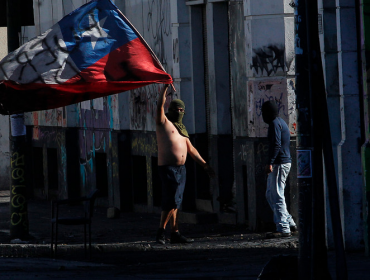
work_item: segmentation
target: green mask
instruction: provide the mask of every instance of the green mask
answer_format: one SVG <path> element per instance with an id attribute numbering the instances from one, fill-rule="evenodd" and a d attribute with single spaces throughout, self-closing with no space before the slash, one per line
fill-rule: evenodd
<path id="1" fill-rule="evenodd" d="M 176 109 L 181 108 L 185 109 L 185 105 L 183 101 L 178 99 L 176 99 L 171 101 L 168 112 L 166 115 L 168 118 L 174 125 L 182 136 L 189 138 L 189 136 L 185 126 L 182 122 L 185 112 L 181 112 Z"/>

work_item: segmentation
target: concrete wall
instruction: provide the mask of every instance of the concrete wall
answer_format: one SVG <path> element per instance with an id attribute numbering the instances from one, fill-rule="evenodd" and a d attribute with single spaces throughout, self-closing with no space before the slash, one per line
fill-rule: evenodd
<path id="1" fill-rule="evenodd" d="M 169 100 L 180 97 L 179 68 L 179 60 L 178 31 L 176 1 L 163 0 L 155 1 L 142 1 L 132 0 L 130 1 L 125 1 L 125 15 L 131 22 L 151 47 L 167 72 L 175 79 L 175 87 L 178 92 L 174 92 Z M 161 85 L 156 84 L 134 90 L 129 93 L 130 98 L 125 100 L 120 106 L 129 107 L 130 119 L 129 127 L 121 127 L 121 129 L 155 131 L 156 100 L 160 91 Z"/>
<path id="2" fill-rule="evenodd" d="M 360 92 L 362 96 L 362 101 L 361 108 L 363 113 L 362 118 L 363 123 L 362 126 L 362 141 L 363 141 L 361 149 L 363 181 L 363 217 L 364 235 L 363 233 L 365 248 L 365 252 L 368 257 L 370 254 L 370 179 L 370 125 L 370 111 L 369 113 L 370 105 L 369 100 L 370 84 L 368 81 L 370 65 L 370 19 L 369 15 L 370 1 L 367 0 L 362 2 L 359 8 L 359 22 L 361 38 L 360 44 L 361 60 L 362 87 Z"/>
<path id="3" fill-rule="evenodd" d="M 279 115 L 286 121 L 289 126 L 292 136 L 296 135 L 295 131 L 296 127 L 295 119 L 296 119 L 294 84 L 294 59 L 295 55 L 294 48 L 294 9 L 288 5 L 288 1 L 265 1 L 263 4 L 258 1 L 244 1 L 244 5 L 246 44 L 247 76 L 248 128 L 248 136 L 253 137 L 267 137 L 267 125 L 263 122 L 261 112 L 261 106 L 266 100 L 275 99 L 279 107 Z"/>
<path id="4" fill-rule="evenodd" d="M 243 1 L 244 11 L 244 25 L 245 73 L 244 96 L 234 90 L 235 94 L 234 109 L 239 114 L 233 118 L 234 134 L 234 151 L 235 177 L 238 208 L 244 210 L 238 212 L 238 223 L 244 219 L 248 220 L 250 229 L 255 230 L 274 230 L 271 213 L 265 198 L 266 179 L 263 170 L 267 158 L 268 146 L 266 139 L 268 125 L 262 121 L 261 107 L 264 101 L 275 99 L 279 107 L 279 115 L 288 123 L 293 143 L 296 135 L 295 79 L 294 24 L 294 9 L 290 6 L 288 1 Z M 286 194 L 289 210 L 297 222 L 298 216 L 298 208 L 295 165 L 293 164 L 287 186 Z M 290 147 L 294 163 L 295 163 L 295 144 Z"/>
<path id="5" fill-rule="evenodd" d="M 320 35 L 326 87 L 328 96 L 328 105 L 333 146 L 340 199 L 342 223 L 345 241 L 345 246 L 349 249 L 357 249 L 363 247 L 362 189 L 361 155 L 360 151 L 361 141 L 361 115 L 359 77 L 358 46 L 356 14 L 356 1 L 320 1 L 319 9 L 323 24 Z M 328 231 L 330 236 L 331 228 L 330 217 L 328 214 Z M 329 237 L 329 246 L 333 240 Z"/>
<path id="6" fill-rule="evenodd" d="M 0 190 L 10 190 L 10 164 L 9 141 L 9 116 L 0 115 L 0 156 L 2 159 L 0 163 Z M 7 28 L 0 28 L 0 60 L 8 53 L 7 48 Z"/>

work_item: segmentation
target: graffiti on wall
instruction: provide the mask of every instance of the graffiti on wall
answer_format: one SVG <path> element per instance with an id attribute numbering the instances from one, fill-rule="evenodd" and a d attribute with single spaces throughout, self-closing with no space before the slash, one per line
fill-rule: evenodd
<path id="1" fill-rule="evenodd" d="M 130 114 L 131 125 L 131 129 L 136 130 L 144 129 L 145 130 L 155 130 L 155 121 L 157 109 L 157 101 L 160 93 L 162 89 L 163 85 L 157 84 L 153 84 L 148 86 L 136 89 L 131 91 L 130 100 L 131 107 Z M 165 109 L 168 108 L 169 104 L 173 98 L 172 89 L 169 88 L 167 91 L 167 96 L 165 105 Z"/>
<path id="2" fill-rule="evenodd" d="M 253 51 L 252 63 L 249 67 L 254 70 L 254 71 L 257 76 L 267 75 L 268 76 L 277 74 L 279 71 L 284 73 L 289 68 L 285 59 L 285 50 L 284 46 L 276 45 L 269 45 L 259 48 L 254 48 Z"/>
<path id="3" fill-rule="evenodd" d="M 80 172 L 82 183 L 82 189 L 86 190 L 87 186 L 92 187 L 90 186 L 95 186 L 95 179 L 93 178 L 95 173 L 94 167 L 94 163 L 95 153 L 98 151 L 107 152 L 107 149 L 111 143 L 107 143 L 107 139 L 110 139 L 107 135 L 108 131 L 98 131 L 84 130 L 80 130 L 79 134 L 80 144 Z"/>
<path id="4" fill-rule="evenodd" d="M 10 204 L 11 216 L 10 221 L 11 225 L 11 229 L 20 232 L 28 232 L 28 213 L 26 201 L 26 197 L 25 172 L 25 160 L 23 152 L 13 152 L 11 160 L 11 176 L 13 184 L 11 190 L 11 206 Z"/>
<path id="5" fill-rule="evenodd" d="M 95 131 L 91 133 L 93 134 L 88 133 L 86 133 L 91 135 L 87 135 L 84 132 L 84 135 L 82 145 L 80 146 L 81 150 L 80 160 L 80 164 L 85 165 L 89 163 L 92 159 L 95 153 L 99 151 L 106 152 L 107 150 L 106 136 L 106 132 L 100 131 Z"/>
<path id="6" fill-rule="evenodd" d="M 49 110 L 37 111 L 25 113 L 25 121 L 26 125 L 41 126 L 53 126 L 66 127 L 67 125 L 67 118 L 66 107 L 59 107 L 61 108 L 51 109 Z"/>
<path id="7" fill-rule="evenodd" d="M 34 127 L 33 128 L 33 133 L 32 140 L 39 141 L 45 143 L 50 143 L 57 144 L 57 147 L 61 148 L 63 144 L 63 133 L 56 130 L 47 130 L 39 129 L 41 128 L 36 126 Z"/>
<path id="8" fill-rule="evenodd" d="M 288 86 L 286 79 L 280 79 L 278 80 L 254 81 L 248 81 L 248 97 L 249 95 L 248 114 L 249 118 L 248 129 L 249 135 L 253 137 L 266 137 L 268 125 L 263 122 L 261 109 L 263 103 L 269 100 L 274 100 L 277 104 L 279 112 L 279 116 L 285 120 L 290 128 L 291 135 L 295 135 L 295 113 L 296 115 L 295 104 L 294 83 L 291 79 Z"/>
<path id="9" fill-rule="evenodd" d="M 173 43 L 171 37 L 171 18 L 170 14 L 171 0 L 149 0 L 147 1 L 126 1 L 126 15 L 133 24 L 143 36 L 150 46 L 168 73 L 172 74 L 172 61 L 178 61 L 179 57 L 179 51 L 178 42 L 175 37 Z M 150 131 L 155 130 L 155 118 L 158 95 L 161 89 L 161 85 L 155 84 L 130 91 L 130 127 L 134 130 L 146 130 Z M 140 13 L 140 17 L 136 16 Z M 139 6 L 137 2 L 141 3 Z"/>
<path id="10" fill-rule="evenodd" d="M 147 13 L 146 22 L 144 17 L 142 23 L 146 28 L 145 38 L 150 41 L 151 41 L 151 45 L 158 58 L 166 70 L 168 64 L 165 45 L 166 47 L 165 37 L 169 37 L 171 33 L 170 10 L 170 0 L 151 0 L 148 4 L 148 9 Z"/>
<path id="11" fill-rule="evenodd" d="M 288 79 L 287 82 L 287 103 L 289 115 L 289 122 L 287 123 L 290 130 L 290 132 L 292 136 L 296 136 L 297 130 L 297 118 L 296 103 L 295 84 L 295 79 Z"/>

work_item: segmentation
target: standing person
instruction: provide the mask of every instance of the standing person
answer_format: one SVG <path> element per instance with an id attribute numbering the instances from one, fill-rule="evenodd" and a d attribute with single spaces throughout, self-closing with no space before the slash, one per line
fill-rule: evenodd
<path id="1" fill-rule="evenodd" d="M 157 232 L 156 243 L 165 244 L 165 229 L 168 222 L 170 222 L 171 228 L 171 234 L 170 243 L 189 243 L 195 241 L 181 235 L 178 229 L 178 210 L 182 203 L 183 195 L 186 179 L 185 161 L 188 153 L 194 159 L 196 163 L 200 164 L 209 175 L 213 177 L 215 175 L 213 170 L 204 160 L 190 142 L 186 127 L 182 124 L 182 120 L 185 113 L 185 106 L 184 102 L 178 99 L 174 100 L 170 103 L 169 109 L 167 114 L 164 113 L 164 106 L 166 99 L 166 93 L 169 85 L 165 85 L 158 99 L 157 107 L 156 126 L 156 132 L 158 148 L 158 171 L 162 186 L 162 209 L 159 228 Z"/>
<path id="2" fill-rule="evenodd" d="M 284 191 L 286 184 L 286 180 L 290 171 L 291 166 L 290 143 L 290 132 L 286 123 L 282 118 L 278 117 L 278 107 L 274 101 L 265 101 L 262 106 L 262 115 L 264 122 L 268 124 L 269 156 L 265 170 L 268 175 L 267 181 L 266 198 L 273 212 L 274 223 L 276 224 L 276 230 L 277 231 L 265 234 L 267 238 L 286 237 L 292 236 L 291 232 L 298 230 L 292 217 L 289 213 L 286 206 Z"/>

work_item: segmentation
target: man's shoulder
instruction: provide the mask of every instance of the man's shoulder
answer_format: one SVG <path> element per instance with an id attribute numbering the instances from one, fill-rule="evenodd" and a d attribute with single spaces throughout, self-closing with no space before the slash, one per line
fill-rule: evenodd
<path id="1" fill-rule="evenodd" d="M 162 122 L 157 122 L 156 120 L 156 127 L 163 127 L 169 123 L 173 124 L 168 120 L 169 119 L 165 116 L 163 124 Z"/>
<path id="2" fill-rule="evenodd" d="M 283 124 L 287 125 L 287 124 L 284 119 L 280 118 L 282 117 L 277 117 L 271 122 L 275 125 L 285 125 Z"/>
<path id="3" fill-rule="evenodd" d="M 283 132 L 284 131 L 288 129 L 289 130 L 287 123 L 281 118 L 280 117 L 276 117 L 270 124 L 269 126 L 269 130 L 279 130 Z"/>
<path id="4" fill-rule="evenodd" d="M 170 129 L 176 129 L 173 123 L 166 117 L 163 123 L 156 123 L 156 130 L 163 131 L 163 132 Z"/>

